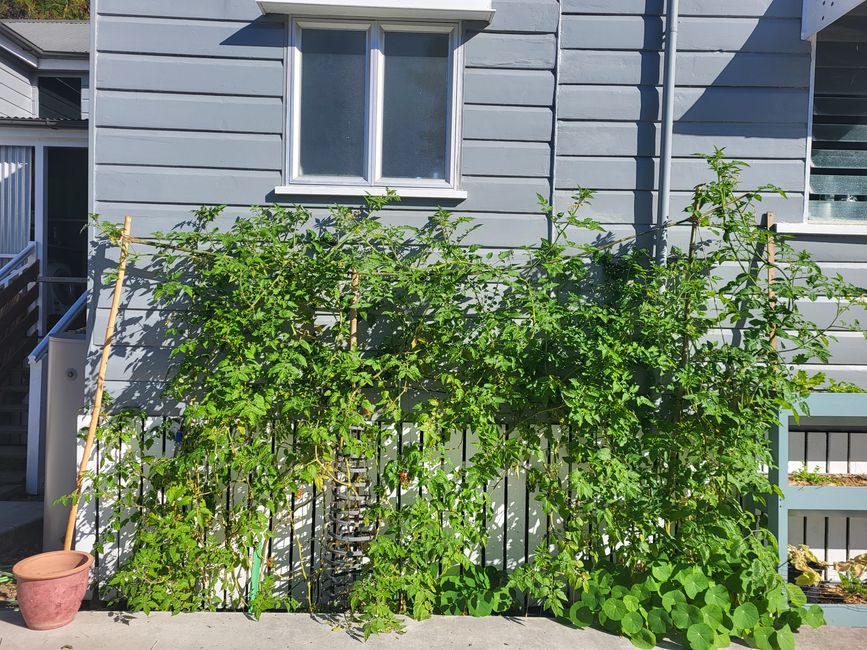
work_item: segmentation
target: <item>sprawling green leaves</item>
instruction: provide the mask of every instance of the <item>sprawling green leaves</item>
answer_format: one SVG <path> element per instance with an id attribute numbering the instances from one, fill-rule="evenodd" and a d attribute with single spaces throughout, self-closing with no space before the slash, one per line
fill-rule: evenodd
<path id="1" fill-rule="evenodd" d="M 248 605 L 240 570 L 250 570 L 252 551 L 276 534 L 292 533 L 314 494 L 341 480 L 341 457 L 363 458 L 381 474 L 366 515 L 375 535 L 350 601 L 369 633 L 396 628 L 398 613 L 423 618 L 437 612 L 482 616 L 534 604 L 579 626 L 599 624 L 645 648 L 668 636 L 696 648 L 720 647 L 733 637 L 751 637 L 758 647 L 786 647 L 800 621 L 821 624 L 821 612 L 803 609 L 803 593 L 786 587 L 777 573 L 775 544 L 744 500 L 760 503 L 772 488 L 758 468 L 771 462 L 766 433 L 782 408 L 795 406 L 824 379 L 793 371 L 785 361 L 828 360 L 827 335 L 799 313 L 799 305 L 820 298 L 838 300 L 840 316 L 863 295 L 840 278 L 827 278 L 809 256 L 756 225 L 758 193 L 736 190 L 741 164 L 717 153 L 707 158 L 715 180 L 697 188 L 692 205 L 668 239 L 690 245 L 672 248 L 665 265 L 653 264 L 641 237 L 609 242 L 594 222 L 579 216 L 591 195 L 581 190 L 572 209 L 560 214 L 541 201 L 554 236 L 520 250 L 494 252 L 470 243 L 471 222 L 440 210 L 421 227 L 389 226 L 375 214 L 396 197 L 370 198 L 362 210 L 334 208 L 325 219 L 300 208 L 267 207 L 232 222 L 221 208 L 199 210 L 190 230 L 159 234 L 148 242 L 160 281 L 156 294 L 176 315 L 170 325 L 173 367 L 165 397 L 185 404 L 180 445 L 164 459 L 156 451 L 165 436 L 119 418 L 102 431 L 102 457 L 121 469 L 98 477 L 97 493 L 123 502 L 113 528 L 135 531 L 132 551 L 110 583 L 134 608 L 184 610 L 217 607 L 224 590 L 231 605 Z M 473 561 L 488 544 L 489 488 L 519 474 L 543 512 L 547 540 L 506 579 Z M 295 607 L 302 593 L 314 608 L 329 577 L 298 544 L 292 568 L 266 564 L 268 577 L 253 609 Z M 351 312 L 359 314 L 358 345 L 352 345 Z M 776 263 L 765 261 L 769 238 L 776 244 Z"/>

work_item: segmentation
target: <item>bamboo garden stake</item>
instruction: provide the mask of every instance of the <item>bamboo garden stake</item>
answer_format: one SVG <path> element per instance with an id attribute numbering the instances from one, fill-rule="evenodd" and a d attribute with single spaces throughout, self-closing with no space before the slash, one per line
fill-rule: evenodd
<path id="1" fill-rule="evenodd" d="M 123 232 L 120 242 L 120 255 L 111 308 L 108 319 L 98 372 L 94 404 L 83 454 L 76 479 L 75 496 L 71 504 L 64 545 L 65 550 L 71 550 L 76 519 L 83 486 L 84 478 L 91 454 L 102 406 L 106 369 L 113 337 L 115 323 L 120 303 L 121 291 L 126 269 L 127 262 L 132 220 L 130 216 L 125 216 Z"/>
<path id="2" fill-rule="evenodd" d="M 773 284 L 776 278 L 776 258 L 775 243 L 773 235 L 774 219 L 774 212 L 767 212 L 766 223 L 768 234 L 767 248 L 768 266 L 768 290 L 771 306 L 775 306 L 775 294 L 773 288 Z M 772 327 L 770 335 L 770 341 L 771 345 L 774 350 L 778 350 L 778 340 L 776 330 Z"/>

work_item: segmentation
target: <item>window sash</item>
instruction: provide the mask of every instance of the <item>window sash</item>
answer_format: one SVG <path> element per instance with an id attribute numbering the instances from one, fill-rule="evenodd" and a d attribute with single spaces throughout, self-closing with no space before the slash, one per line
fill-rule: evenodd
<path id="1" fill-rule="evenodd" d="M 399 190 L 403 188 L 457 188 L 459 179 L 460 129 L 463 65 L 459 23 L 383 21 L 293 19 L 290 25 L 289 36 L 287 120 L 288 145 L 286 165 L 288 185 L 332 185 L 382 187 L 387 186 Z M 300 175 L 301 111 L 302 29 L 363 30 L 367 32 L 367 72 L 365 82 L 365 124 L 364 143 L 366 154 L 366 163 L 363 177 Z M 442 33 L 450 35 L 448 71 L 448 102 L 446 114 L 446 175 L 444 179 L 420 179 L 382 176 L 382 158 L 385 70 L 384 38 L 387 32 Z"/>

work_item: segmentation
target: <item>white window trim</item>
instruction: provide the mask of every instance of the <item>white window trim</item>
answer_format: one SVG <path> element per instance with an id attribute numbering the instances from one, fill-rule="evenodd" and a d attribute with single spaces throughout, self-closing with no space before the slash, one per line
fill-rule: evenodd
<path id="1" fill-rule="evenodd" d="M 286 132 L 287 136 L 285 185 L 274 188 L 277 195 L 343 196 L 384 195 L 389 187 L 405 198 L 464 199 L 468 195 L 460 186 L 461 125 L 463 86 L 463 47 L 460 22 L 428 22 L 353 20 L 299 18 L 290 20 L 288 43 Z M 365 106 L 365 128 L 366 174 L 369 178 L 300 176 L 300 108 L 302 56 L 300 49 L 301 30 L 305 28 L 342 30 L 347 29 L 367 31 L 367 66 Z M 384 75 L 383 36 L 391 30 L 450 34 L 450 53 L 449 80 L 450 100 L 446 116 L 448 133 L 446 147 L 446 179 L 385 178 L 381 176 Z"/>

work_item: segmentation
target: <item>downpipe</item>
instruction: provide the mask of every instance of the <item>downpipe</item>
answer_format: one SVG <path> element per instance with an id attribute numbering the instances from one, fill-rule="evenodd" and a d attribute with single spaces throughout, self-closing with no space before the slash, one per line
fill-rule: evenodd
<path id="1" fill-rule="evenodd" d="M 665 60 L 664 77 L 660 169 L 657 214 L 657 229 L 656 260 L 658 264 L 665 264 L 668 256 L 668 230 L 670 219 L 671 182 L 674 108 L 676 81 L 676 64 L 678 44 L 679 0 L 668 0 L 667 5 L 664 56 Z"/>

